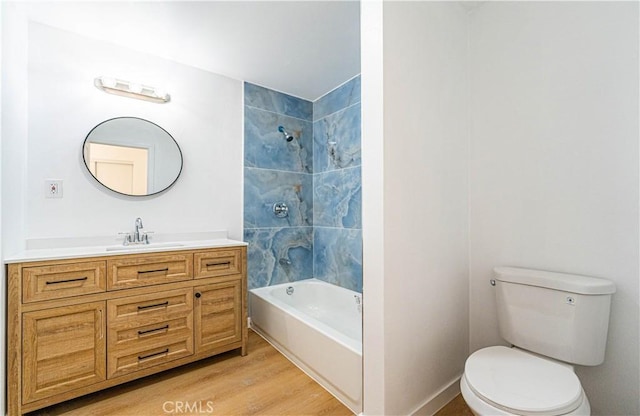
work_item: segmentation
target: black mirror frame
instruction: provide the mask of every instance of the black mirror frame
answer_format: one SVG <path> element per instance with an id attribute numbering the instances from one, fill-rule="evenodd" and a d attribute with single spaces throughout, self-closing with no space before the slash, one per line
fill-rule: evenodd
<path id="1" fill-rule="evenodd" d="M 91 129 L 85 138 L 82 148 L 82 156 L 84 165 L 89 173 L 95 180 L 95 181 L 108 190 L 121 195 L 129 197 L 147 197 L 159 194 L 166 191 L 175 184 L 180 176 L 184 166 L 184 160 L 181 148 L 180 147 L 174 137 L 166 130 L 157 124 L 148 120 L 138 117 L 123 116 L 119 117 L 115 117 L 101 122 Z M 85 157 L 85 148 L 90 137 L 94 130 L 104 124 L 119 119 L 136 119 L 151 124 L 164 132 L 174 143 L 178 151 L 180 159 L 180 168 L 174 180 L 169 185 L 158 191 L 142 195 L 134 195 L 121 192 L 113 189 L 104 184 L 94 176 L 92 172 L 90 171 L 88 163 Z"/>

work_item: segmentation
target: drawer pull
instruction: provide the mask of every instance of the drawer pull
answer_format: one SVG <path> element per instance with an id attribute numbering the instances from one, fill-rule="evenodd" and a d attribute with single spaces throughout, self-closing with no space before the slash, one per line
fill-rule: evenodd
<path id="1" fill-rule="evenodd" d="M 158 328 L 141 331 L 138 331 L 138 334 L 141 335 L 147 334 L 158 331 L 167 330 L 168 330 L 169 326 L 170 325 L 165 325 L 165 326 Z"/>
<path id="2" fill-rule="evenodd" d="M 143 356 L 138 356 L 138 360 L 142 360 L 150 358 L 156 356 L 168 353 L 169 352 L 169 348 L 166 348 L 165 350 L 158 352 L 150 354 Z"/>
<path id="3" fill-rule="evenodd" d="M 169 305 L 169 301 L 166 301 L 161 303 L 155 304 L 141 306 L 137 306 L 138 310 L 142 310 L 152 308 L 158 307 L 167 306 Z"/>
<path id="4" fill-rule="evenodd" d="M 206 267 L 221 266 L 229 266 L 231 263 L 231 261 L 227 261 L 225 262 L 212 263 L 208 263 L 207 262 Z"/>
<path id="5" fill-rule="evenodd" d="M 164 272 L 168 272 L 169 268 L 165 268 L 161 269 L 153 270 L 143 271 L 139 271 L 136 273 L 141 274 L 151 273 Z"/>
<path id="6" fill-rule="evenodd" d="M 46 281 L 45 284 L 49 285 L 56 284 L 72 282 L 79 281 L 83 281 L 88 280 L 88 277 L 85 276 L 85 277 L 76 278 L 63 280 L 55 281 Z"/>

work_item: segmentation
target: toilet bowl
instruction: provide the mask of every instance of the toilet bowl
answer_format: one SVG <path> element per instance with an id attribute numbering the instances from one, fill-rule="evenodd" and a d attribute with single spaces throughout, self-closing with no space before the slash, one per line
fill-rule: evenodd
<path id="1" fill-rule="evenodd" d="M 580 383 L 571 366 L 518 349 L 499 346 L 494 346 L 477 351 L 469 357 L 465 365 L 465 372 L 462 377 L 460 386 L 463 397 L 470 409 L 478 416 L 496 415 L 501 416 L 513 415 L 532 416 L 582 415 L 586 416 L 590 414 L 590 405 Z"/>

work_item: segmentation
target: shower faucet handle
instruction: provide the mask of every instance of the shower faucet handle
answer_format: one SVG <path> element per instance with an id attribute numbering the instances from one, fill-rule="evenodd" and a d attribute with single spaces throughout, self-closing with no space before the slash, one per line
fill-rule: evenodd
<path id="1" fill-rule="evenodd" d="M 279 218 L 284 218 L 288 216 L 288 213 L 289 209 L 286 203 L 282 202 L 278 202 L 273 204 L 272 210 L 275 216 Z"/>

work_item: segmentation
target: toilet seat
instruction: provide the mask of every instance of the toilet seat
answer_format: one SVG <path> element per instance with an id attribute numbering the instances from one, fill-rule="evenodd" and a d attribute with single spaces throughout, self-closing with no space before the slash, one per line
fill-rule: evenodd
<path id="1" fill-rule="evenodd" d="M 471 391 L 481 399 L 493 406 L 511 414 L 534 416 L 567 414 L 577 409 L 585 399 L 579 379 L 569 366 L 513 348 L 494 346 L 475 351 L 466 361 L 464 377 Z"/>

